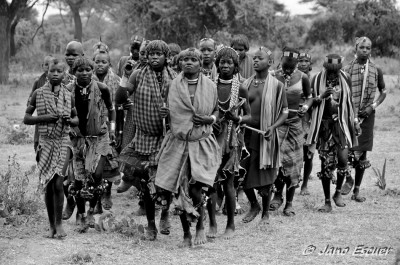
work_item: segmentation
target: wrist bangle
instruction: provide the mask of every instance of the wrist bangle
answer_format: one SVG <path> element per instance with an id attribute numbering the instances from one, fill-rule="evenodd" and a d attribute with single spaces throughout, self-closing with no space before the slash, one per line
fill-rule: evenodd
<path id="1" fill-rule="evenodd" d="M 378 105 L 377 101 L 376 103 L 375 101 L 371 106 L 374 111 Z"/>
<path id="2" fill-rule="evenodd" d="M 216 122 L 217 119 L 216 116 L 214 115 L 209 116 L 213 119 L 213 122 L 211 124 L 217 123 Z"/>
<path id="3" fill-rule="evenodd" d="M 116 126 L 115 121 L 111 121 L 110 124 L 110 131 L 111 131 L 115 132 Z"/>
<path id="4" fill-rule="evenodd" d="M 240 124 L 241 123 L 243 118 L 241 117 L 243 116 L 239 116 L 239 119 L 238 124 Z"/>

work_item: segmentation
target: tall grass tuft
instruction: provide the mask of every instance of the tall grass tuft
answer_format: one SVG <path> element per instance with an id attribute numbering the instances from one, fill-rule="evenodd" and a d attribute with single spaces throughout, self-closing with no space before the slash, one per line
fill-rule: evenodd
<path id="1" fill-rule="evenodd" d="M 382 171 L 382 174 L 380 170 L 374 167 L 373 169 L 375 173 L 377 179 L 375 185 L 379 187 L 380 189 L 385 190 L 386 186 L 386 181 L 385 177 L 386 169 L 386 159 L 385 159 Z"/>

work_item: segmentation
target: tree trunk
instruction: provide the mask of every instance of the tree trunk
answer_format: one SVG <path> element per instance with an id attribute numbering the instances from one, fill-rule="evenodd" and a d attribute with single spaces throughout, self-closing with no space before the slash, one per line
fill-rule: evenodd
<path id="1" fill-rule="evenodd" d="M 74 37 L 77 41 L 82 42 L 82 23 L 81 18 L 79 12 L 79 8 L 71 8 L 72 14 L 73 12 L 74 22 L 75 28 Z"/>
<path id="2" fill-rule="evenodd" d="M 74 21 L 75 30 L 74 33 L 74 37 L 77 41 L 82 42 L 82 23 L 79 11 L 83 4 L 85 0 L 77 0 L 75 1 L 71 0 L 67 0 L 67 2 L 70 7 L 71 11 L 73 15 Z"/>
<path id="3" fill-rule="evenodd" d="M 3 23 L 0 23 L 0 84 L 4 84 L 8 82 L 9 76 L 9 69 L 10 49 L 10 22 L 9 18 L 7 14 L 7 7 L 4 7 L 1 3 L 0 5 L 0 21 Z"/>
<path id="4" fill-rule="evenodd" d="M 16 31 L 16 27 L 19 21 L 20 20 L 16 20 L 11 24 L 10 31 L 10 57 L 14 57 L 16 54 L 15 36 Z"/>

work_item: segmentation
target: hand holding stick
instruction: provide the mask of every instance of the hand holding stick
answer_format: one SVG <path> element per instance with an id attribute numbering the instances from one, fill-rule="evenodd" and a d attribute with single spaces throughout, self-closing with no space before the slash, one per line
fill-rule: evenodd
<path id="1" fill-rule="evenodd" d="M 268 137 L 268 133 L 269 132 L 265 131 L 251 127 L 244 124 L 244 125 L 241 126 L 252 131 L 256 132 L 260 134 L 268 141 L 270 140 L 270 137 Z"/>

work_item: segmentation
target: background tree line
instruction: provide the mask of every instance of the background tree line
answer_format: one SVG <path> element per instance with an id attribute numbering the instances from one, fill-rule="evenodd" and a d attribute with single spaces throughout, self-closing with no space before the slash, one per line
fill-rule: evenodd
<path id="1" fill-rule="evenodd" d="M 110 47 L 113 57 L 118 57 L 126 52 L 130 37 L 134 34 L 140 35 L 148 39 L 159 39 L 180 44 L 183 48 L 196 45 L 200 38 L 211 37 L 222 43 L 228 43 L 233 34 L 245 33 L 254 45 L 264 45 L 272 49 L 288 46 L 307 48 L 319 43 L 328 50 L 337 45 L 353 44 L 355 37 L 365 35 L 371 38 L 374 43 L 373 55 L 399 57 L 400 34 L 396 33 L 400 25 L 400 15 L 394 0 L 302 0 L 303 3 L 314 2 L 314 11 L 311 15 L 291 16 L 284 5 L 275 0 L 111 0 L 0 0 L 0 83 L 7 82 L 10 62 L 19 63 L 32 69 L 32 64 L 40 65 L 43 55 L 63 53 L 66 43 L 73 39 L 81 40 L 88 49 L 100 39 Z M 46 17 L 38 13 L 37 8 L 46 12 L 49 7 L 59 12 Z"/>

